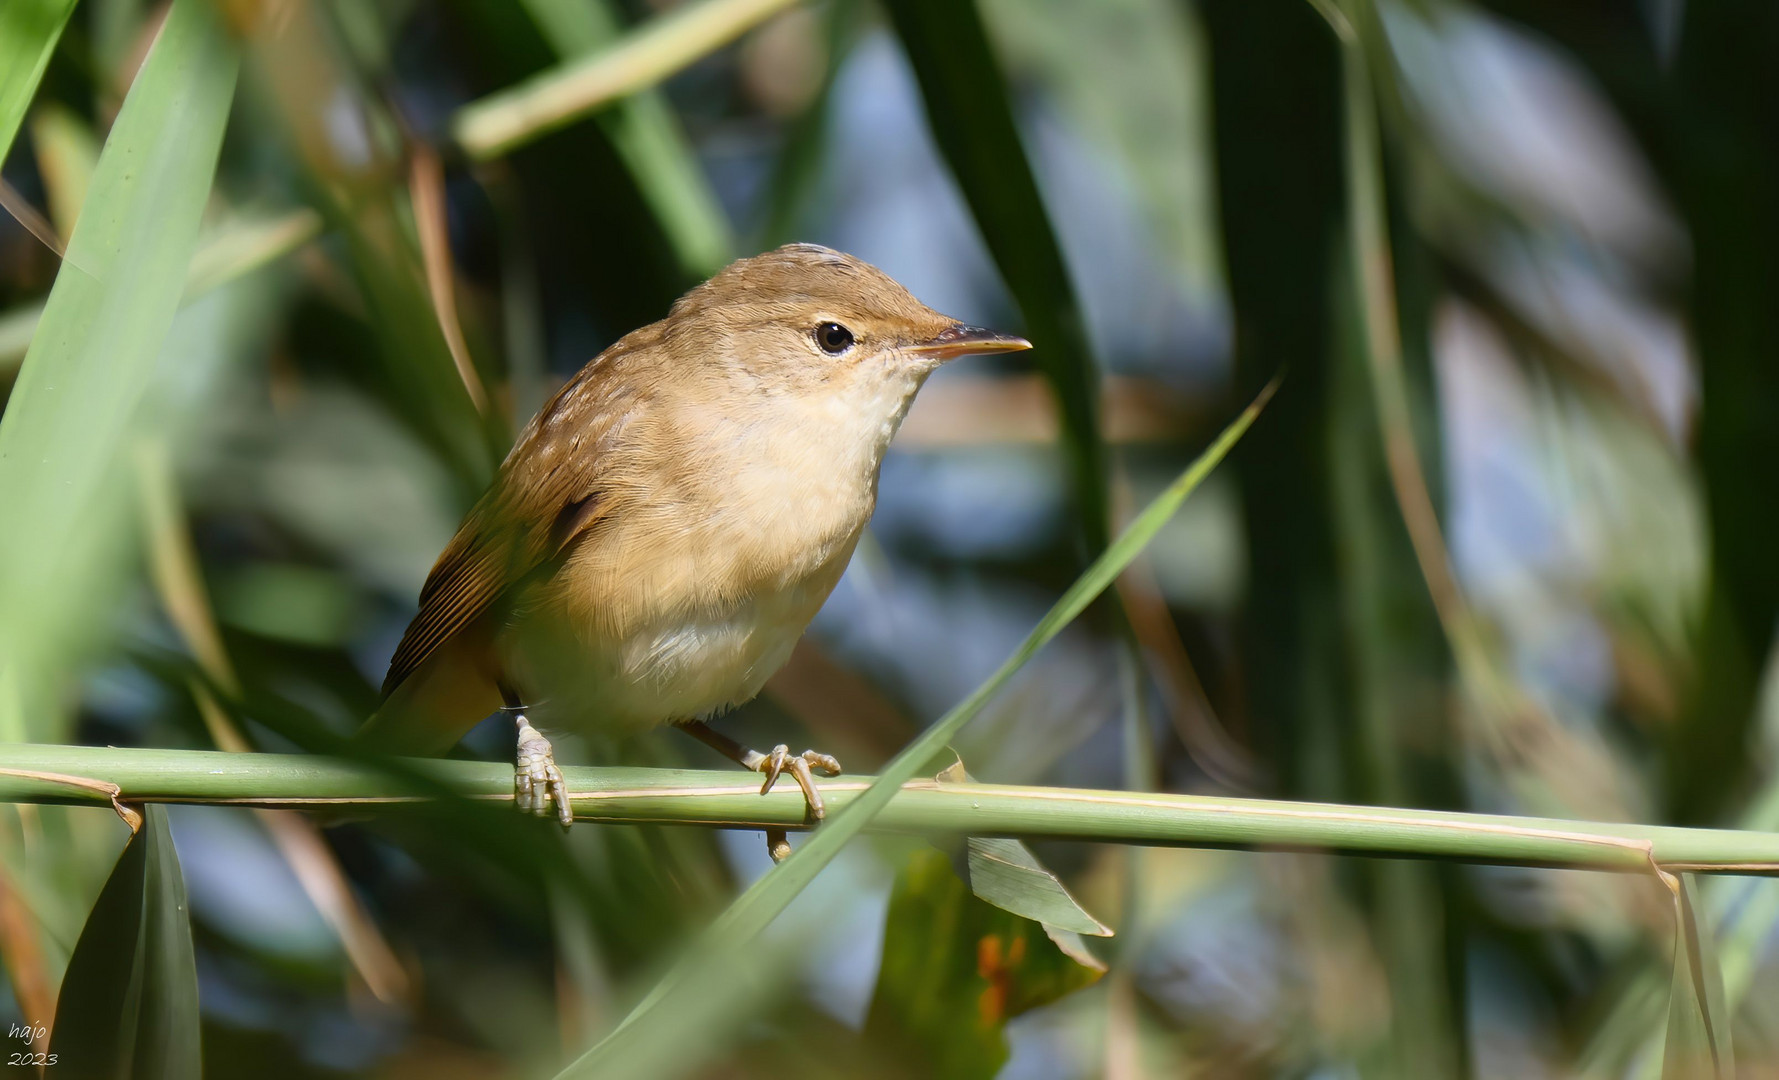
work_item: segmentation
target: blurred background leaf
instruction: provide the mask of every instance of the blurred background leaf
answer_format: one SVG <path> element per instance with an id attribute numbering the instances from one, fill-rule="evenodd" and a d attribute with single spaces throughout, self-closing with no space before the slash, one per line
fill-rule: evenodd
<path id="1" fill-rule="evenodd" d="M 692 280 L 708 277 L 734 257 L 733 244 L 725 214 L 699 165 L 674 113 L 659 92 L 648 90 L 623 98 L 595 117 L 625 163 L 678 258 L 682 272 Z M 607 0 L 584 4 L 563 0 L 526 0 L 525 7 L 555 54 L 566 59 L 592 53 L 616 39 L 620 26 L 614 6 Z"/>
<path id="2" fill-rule="evenodd" d="M 1021 312 L 1038 364 L 1050 383 L 1062 424 L 1078 509 L 1077 522 L 1089 551 L 1105 547 L 1109 528 L 1105 453 L 1098 427 L 1098 379 L 1081 312 L 1060 247 L 1022 145 L 1007 94 L 1007 86 L 974 0 L 888 0 L 886 5 L 920 85 L 934 139 L 946 159 L 998 269 Z"/>

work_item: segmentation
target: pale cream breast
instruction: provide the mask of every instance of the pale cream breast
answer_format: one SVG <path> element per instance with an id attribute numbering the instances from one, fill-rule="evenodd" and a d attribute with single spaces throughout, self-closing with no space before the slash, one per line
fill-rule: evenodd
<path id="1" fill-rule="evenodd" d="M 689 610 L 659 612 L 657 619 L 631 622 L 623 636 L 593 635 L 551 617 L 517 621 L 504 642 L 511 669 L 533 690 L 538 716 L 544 725 L 567 729 L 590 723 L 603 729 L 645 727 L 681 719 L 708 718 L 750 699 L 788 659 L 795 644 L 841 576 L 857 536 L 833 550 L 828 562 L 790 587 L 761 593 L 719 606 L 704 603 Z"/>
<path id="2" fill-rule="evenodd" d="M 562 603 L 520 614 L 502 638 L 507 665 L 529 690 L 545 724 L 637 727 L 713 715 L 752 698 L 785 660 L 845 569 L 860 529 L 825 546 L 824 558 L 793 579 L 738 596 L 716 584 L 722 579 L 709 568 L 729 558 L 701 537 L 661 546 L 633 560 L 628 587 L 612 574 L 569 571 L 572 584 L 553 593 Z M 635 603 L 639 591 L 649 600 Z"/>
<path id="3" fill-rule="evenodd" d="M 878 465 L 915 385 L 903 381 L 872 394 L 839 394 L 819 400 L 754 398 L 746 409 L 683 398 L 632 420 L 631 434 L 676 441 L 676 453 L 649 455 L 650 469 L 613 467 L 604 497 L 615 501 L 596 529 L 571 552 L 537 604 L 518 613 L 504 640 L 506 659 L 548 723 L 638 726 L 711 715 L 752 698 L 781 665 L 840 577 L 874 505 Z"/>

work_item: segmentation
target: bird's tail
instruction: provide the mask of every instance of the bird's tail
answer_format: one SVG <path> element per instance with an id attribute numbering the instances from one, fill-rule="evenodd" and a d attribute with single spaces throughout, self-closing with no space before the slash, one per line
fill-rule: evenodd
<path id="1" fill-rule="evenodd" d="M 352 744 L 373 753 L 413 755 L 439 755 L 450 749 L 469 731 L 503 704 L 496 682 L 465 643 L 447 642 L 388 694 L 379 708 L 352 737 Z"/>

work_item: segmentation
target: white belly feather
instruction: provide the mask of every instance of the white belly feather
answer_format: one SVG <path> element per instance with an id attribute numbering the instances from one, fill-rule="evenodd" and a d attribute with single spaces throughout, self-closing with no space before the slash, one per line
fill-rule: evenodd
<path id="1" fill-rule="evenodd" d="M 635 729 L 678 720 L 709 718 L 755 697 L 769 677 L 785 664 L 800 637 L 834 585 L 852 552 L 850 541 L 827 564 L 792 587 L 747 599 L 719 613 L 706 610 L 653 622 L 619 638 L 582 636 L 556 619 L 522 620 L 509 637 L 509 661 L 525 686 L 539 724 L 565 730 L 589 725 L 604 730 Z"/>
<path id="2" fill-rule="evenodd" d="M 755 697 L 768 678 L 784 665 L 825 594 L 821 597 L 785 595 L 756 599 L 721 619 L 703 618 L 659 628 L 654 634 L 624 643 L 615 659 L 616 677 L 604 687 L 610 709 L 645 723 L 647 717 L 708 717 Z"/>

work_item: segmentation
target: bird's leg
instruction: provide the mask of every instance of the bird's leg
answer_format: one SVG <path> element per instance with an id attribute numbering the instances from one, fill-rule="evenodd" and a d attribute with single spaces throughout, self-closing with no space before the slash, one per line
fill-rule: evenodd
<path id="1" fill-rule="evenodd" d="M 685 721 L 678 726 L 720 753 L 746 768 L 763 774 L 762 794 L 769 792 L 781 774 L 788 771 L 796 781 L 804 794 L 809 816 L 819 822 L 825 815 L 825 806 L 813 779 L 812 769 L 818 769 L 828 776 L 841 775 L 841 766 L 833 756 L 811 750 L 792 756 L 785 744 L 776 745 L 770 753 L 763 754 L 748 748 L 699 721 Z M 768 842 L 776 860 L 788 850 L 781 830 L 768 830 Z"/>
<path id="2" fill-rule="evenodd" d="M 572 810 L 562 775 L 554 760 L 553 749 L 547 738 L 530 724 L 515 692 L 503 685 L 502 692 L 507 702 L 504 710 L 512 714 L 515 720 L 517 741 L 514 780 L 515 805 L 520 812 L 539 817 L 548 817 L 553 803 L 558 822 L 565 830 L 573 823 Z"/>

